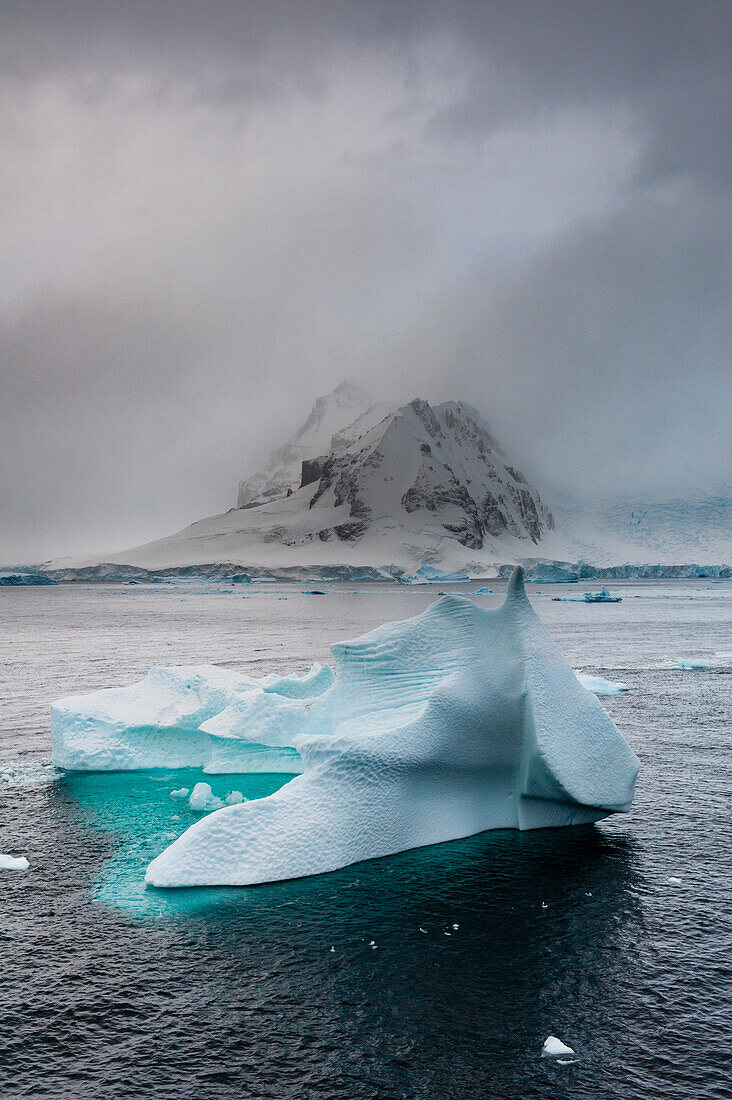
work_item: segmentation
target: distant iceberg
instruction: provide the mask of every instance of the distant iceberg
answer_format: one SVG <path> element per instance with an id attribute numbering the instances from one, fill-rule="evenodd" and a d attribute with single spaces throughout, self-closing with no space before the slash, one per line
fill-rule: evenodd
<path id="1" fill-rule="evenodd" d="M 154 886 L 243 885 L 320 874 L 360 861 L 499 828 L 527 829 L 587 823 L 630 808 L 639 762 L 595 697 L 581 685 L 526 599 L 521 568 L 512 575 L 504 605 L 489 611 L 462 597 L 447 595 L 414 619 L 387 624 L 353 641 L 332 646 L 338 677 L 326 691 L 308 694 L 294 686 L 288 697 L 280 690 L 242 692 L 226 707 L 200 724 L 200 731 L 241 751 L 252 741 L 277 751 L 287 748 L 298 751 L 305 772 L 268 797 L 225 807 L 193 825 L 149 865 L 145 880 Z"/>
<path id="2" fill-rule="evenodd" d="M 399 579 L 399 583 L 410 585 L 446 583 L 466 583 L 471 579 L 466 575 L 442 570 L 428 564 L 423 561 L 414 572 L 402 575 Z"/>
<path id="3" fill-rule="evenodd" d="M 622 597 L 613 595 L 603 586 L 599 592 L 591 593 L 588 592 L 577 596 L 556 596 L 552 597 L 554 602 L 572 602 L 595 603 L 617 603 L 622 602 Z"/>

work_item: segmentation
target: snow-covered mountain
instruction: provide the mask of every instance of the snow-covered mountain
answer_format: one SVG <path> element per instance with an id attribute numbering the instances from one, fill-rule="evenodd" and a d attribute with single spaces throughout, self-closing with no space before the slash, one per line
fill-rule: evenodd
<path id="1" fill-rule="evenodd" d="M 561 496 L 552 511 L 505 454 L 477 410 L 460 401 L 433 406 L 419 398 L 397 409 L 378 403 L 355 383 L 344 383 L 319 400 L 293 440 L 273 453 L 271 466 L 239 485 L 239 506 L 224 514 L 200 520 L 179 533 L 104 559 L 47 563 L 60 576 L 115 576 L 126 570 L 224 572 L 232 566 L 257 573 L 337 573 L 344 576 L 356 569 L 389 576 L 413 571 L 421 563 L 445 571 L 483 574 L 517 563 L 587 563 L 598 568 L 680 567 L 729 565 L 729 496 L 652 505 L 618 500 L 587 504 Z"/>
<path id="2" fill-rule="evenodd" d="M 174 569 L 224 562 L 260 570 L 353 566 L 391 573 L 410 570 L 424 560 L 444 568 L 458 567 L 480 572 L 488 562 L 505 562 L 539 554 L 538 544 L 555 526 L 551 513 L 517 468 L 509 463 L 478 411 L 459 401 L 432 406 L 420 398 L 387 413 L 350 383 L 319 401 L 292 443 L 275 451 L 273 467 L 250 479 L 240 491 L 243 506 L 198 522 L 173 536 L 103 559 L 112 566 L 127 565 L 151 570 Z M 328 445 L 322 454 L 317 447 L 327 435 Z M 67 566 L 95 566 L 92 561 Z"/>
<path id="3" fill-rule="evenodd" d="M 317 399 L 311 412 L 292 440 L 271 453 L 268 466 L 239 483 L 237 508 L 250 507 L 285 496 L 300 486 L 302 461 L 325 453 L 342 451 L 356 438 L 386 416 L 391 410 L 389 406 L 377 402 L 363 387 L 352 381 L 344 381 L 329 394 Z"/>

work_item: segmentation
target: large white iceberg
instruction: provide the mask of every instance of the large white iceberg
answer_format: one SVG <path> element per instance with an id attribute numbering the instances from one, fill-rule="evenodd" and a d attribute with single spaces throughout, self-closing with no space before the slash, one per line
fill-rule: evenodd
<path id="1" fill-rule="evenodd" d="M 354 641 L 333 646 L 338 678 L 328 690 L 308 698 L 272 691 L 243 693 L 201 724 L 200 731 L 239 751 L 248 743 L 298 750 L 304 771 L 271 796 L 220 809 L 192 826 L 149 865 L 145 880 L 158 887 L 228 884 L 243 885 L 323 873 L 363 860 L 499 828 L 529 829 L 591 822 L 630 807 L 639 763 L 596 698 L 580 684 L 530 605 L 524 591 L 522 569 L 515 570 L 502 608 L 486 611 L 464 597 L 446 596 L 415 618 L 383 626 Z"/>

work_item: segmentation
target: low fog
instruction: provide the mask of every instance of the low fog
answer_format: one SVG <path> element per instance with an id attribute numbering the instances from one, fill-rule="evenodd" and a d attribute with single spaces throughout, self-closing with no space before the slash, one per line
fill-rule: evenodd
<path id="1" fill-rule="evenodd" d="M 512 458 L 542 487 L 564 485 L 588 496 L 633 493 L 673 496 L 729 480 L 730 340 L 730 8 L 728 3 L 600 2 L 263 1 L 6 0 L 0 12 L 0 213 L 5 261 L 0 278 L 0 562 L 34 562 L 57 555 L 120 550 L 234 505 L 237 483 L 298 426 L 316 398 L 345 378 L 357 378 L 381 399 L 466 399 L 480 408 Z"/>

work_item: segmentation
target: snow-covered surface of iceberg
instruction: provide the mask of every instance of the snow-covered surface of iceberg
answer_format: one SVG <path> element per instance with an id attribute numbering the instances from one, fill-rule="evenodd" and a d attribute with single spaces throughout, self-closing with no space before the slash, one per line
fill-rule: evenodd
<path id="1" fill-rule="evenodd" d="M 200 726 L 202 732 L 238 747 L 249 738 L 276 750 L 289 745 L 300 753 L 305 771 L 269 797 L 220 809 L 192 826 L 149 865 L 145 880 L 158 887 L 228 884 L 243 885 L 323 873 L 363 860 L 500 828 L 526 829 L 587 823 L 630 807 L 639 763 L 596 698 L 580 684 L 525 596 L 522 569 L 515 570 L 503 606 L 489 611 L 460 596 L 448 595 L 414 618 L 384 625 L 358 639 L 332 647 L 338 673 L 334 685 L 319 695 L 305 699 L 272 691 L 243 694 Z"/>
<path id="2" fill-rule="evenodd" d="M 58 700 L 51 706 L 53 757 L 55 766 L 71 771 L 137 770 L 155 768 L 203 767 L 207 771 L 299 772 L 302 766 L 297 752 L 289 746 L 280 751 L 255 743 L 251 738 L 234 748 L 227 742 L 223 752 L 212 737 L 200 728 L 204 722 L 237 701 L 278 692 L 285 698 L 309 698 L 326 690 L 334 680 L 331 666 L 315 664 L 304 677 L 270 675 L 258 680 L 219 666 L 154 668 L 138 683 Z"/>

